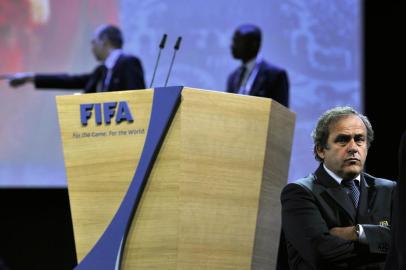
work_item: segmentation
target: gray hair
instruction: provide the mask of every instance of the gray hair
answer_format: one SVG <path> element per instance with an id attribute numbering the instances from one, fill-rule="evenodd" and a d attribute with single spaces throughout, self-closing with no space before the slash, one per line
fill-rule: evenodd
<path id="1" fill-rule="evenodd" d="M 312 131 L 311 135 L 313 139 L 314 145 L 313 151 L 316 160 L 322 162 L 322 160 L 317 153 L 317 149 L 321 148 L 323 149 L 327 148 L 327 142 L 329 135 L 329 129 L 332 124 L 334 124 L 344 117 L 352 115 L 358 116 L 363 122 L 367 130 L 367 147 L 369 148 L 374 138 L 374 132 L 371 124 L 368 119 L 365 115 L 361 114 L 351 107 L 345 106 L 347 107 L 336 107 L 326 111 L 322 115 L 319 119 L 314 130 Z"/>

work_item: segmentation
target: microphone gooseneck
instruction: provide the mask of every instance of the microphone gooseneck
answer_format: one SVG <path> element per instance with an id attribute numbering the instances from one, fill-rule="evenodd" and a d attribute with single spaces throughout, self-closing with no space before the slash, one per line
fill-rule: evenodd
<path id="1" fill-rule="evenodd" d="M 164 49 L 167 37 L 167 34 L 163 34 L 163 36 L 159 45 L 159 49 L 157 58 L 154 69 L 151 81 L 149 88 L 151 88 L 153 84 L 155 78 L 156 72 L 160 58 L 161 52 Z"/>
<path id="2" fill-rule="evenodd" d="M 182 38 L 180 35 L 177 39 L 176 44 L 175 42 L 174 50 L 171 62 L 167 76 L 165 83 L 164 87 L 165 86 L 166 88 L 171 72 L 172 68 L 175 58 L 177 50 L 179 50 Z"/>

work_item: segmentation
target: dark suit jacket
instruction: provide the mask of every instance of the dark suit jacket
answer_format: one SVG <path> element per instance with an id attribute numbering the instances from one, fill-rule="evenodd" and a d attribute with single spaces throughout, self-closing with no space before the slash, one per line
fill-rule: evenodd
<path id="1" fill-rule="evenodd" d="M 283 189 L 281 197 L 282 207 L 282 227 L 286 240 L 290 270 L 318 269 L 323 270 L 382 269 L 386 254 L 390 245 L 390 231 L 389 227 L 378 225 L 382 222 L 387 222 L 391 226 L 391 218 L 392 196 L 396 182 L 383 179 L 376 178 L 364 173 L 361 174 L 360 190 L 361 194 L 358 211 L 354 207 L 349 197 L 345 191 L 324 169 L 321 164 L 315 173 L 288 185 Z M 342 227 L 353 226 L 361 223 L 369 244 L 362 244 L 357 241 L 349 241 L 330 235 L 329 230 L 334 227 Z"/>
<path id="2" fill-rule="evenodd" d="M 406 269 L 406 200 L 406 132 L 404 132 L 401 141 L 399 151 L 399 180 L 395 196 L 394 207 L 393 224 L 391 232 L 392 232 L 392 242 L 389 254 L 386 263 L 385 270 L 402 270 Z"/>
<path id="3" fill-rule="evenodd" d="M 60 74 L 37 74 L 34 79 L 35 85 L 38 88 L 80 89 L 83 89 L 85 93 L 96 92 L 98 82 L 103 80 L 105 67 L 100 64 L 92 73 L 76 75 Z M 108 87 L 108 91 L 130 90 L 135 89 L 145 89 L 144 74 L 140 60 L 134 56 L 125 55 L 123 54 L 118 59 L 113 69 L 111 78 Z"/>
<path id="4" fill-rule="evenodd" d="M 258 73 L 254 81 L 250 90 L 249 95 L 263 97 L 271 98 L 276 101 L 287 107 L 289 106 L 289 83 L 288 76 L 286 71 L 280 68 L 270 64 L 263 60 L 259 64 L 259 68 Z M 238 93 L 237 85 L 238 83 L 240 72 L 240 68 L 237 68 L 234 72 L 229 75 L 227 82 L 227 92 L 234 93 Z"/>

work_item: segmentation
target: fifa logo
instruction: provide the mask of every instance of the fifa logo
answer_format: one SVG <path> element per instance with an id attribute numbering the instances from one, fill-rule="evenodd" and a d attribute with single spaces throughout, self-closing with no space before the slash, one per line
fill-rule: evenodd
<path id="1" fill-rule="evenodd" d="M 107 125 L 111 123 L 112 119 L 114 118 L 115 123 L 118 124 L 124 121 L 133 122 L 133 118 L 129 107 L 126 101 L 122 101 L 118 102 L 94 103 L 84 104 L 80 104 L 80 117 L 82 126 L 87 126 L 88 122 L 91 118 L 94 118 L 96 125 L 100 125 L 103 123 Z"/>

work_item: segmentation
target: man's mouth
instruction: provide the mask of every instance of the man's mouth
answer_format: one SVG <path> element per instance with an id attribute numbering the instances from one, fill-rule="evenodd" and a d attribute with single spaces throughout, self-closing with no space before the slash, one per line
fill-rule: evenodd
<path id="1" fill-rule="evenodd" d="M 352 165 L 357 164 L 361 161 L 360 160 L 356 158 L 348 158 L 350 159 L 346 159 L 345 162 L 346 163 L 348 163 Z"/>

